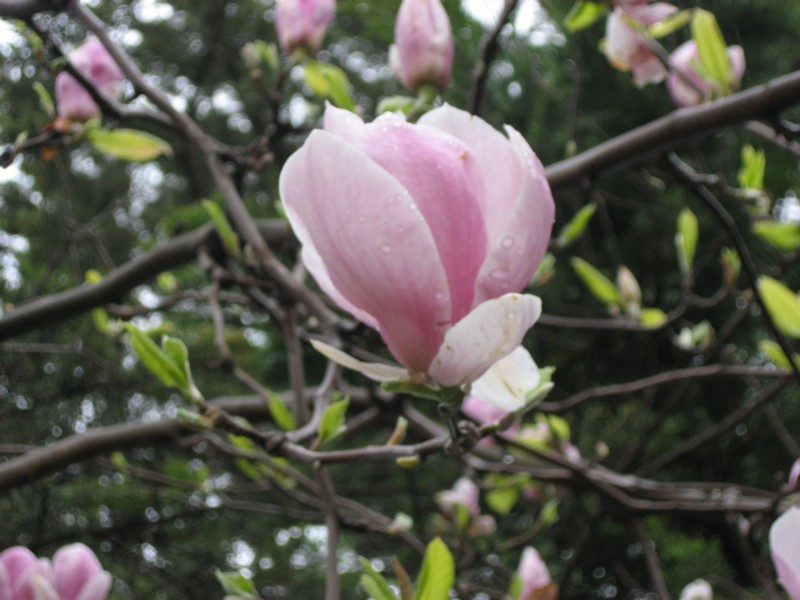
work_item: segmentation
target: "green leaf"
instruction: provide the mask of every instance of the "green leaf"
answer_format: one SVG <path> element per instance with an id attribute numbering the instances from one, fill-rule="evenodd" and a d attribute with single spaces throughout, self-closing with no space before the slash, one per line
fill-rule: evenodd
<path id="1" fill-rule="evenodd" d="M 574 216 L 561 230 L 555 242 L 559 248 L 564 248 L 580 237 L 584 231 L 594 214 L 597 208 L 595 203 L 590 203 L 581 208 Z"/>
<path id="2" fill-rule="evenodd" d="M 764 150 L 760 149 L 756 150 L 752 145 L 746 144 L 741 151 L 741 167 L 738 173 L 738 181 L 740 186 L 745 189 L 764 190 L 764 180 L 766 161 Z"/>
<path id="3" fill-rule="evenodd" d="M 730 63 L 725 42 L 714 14 L 703 9 L 695 9 L 691 25 L 692 37 L 696 43 L 703 72 L 714 83 L 721 94 L 726 95 L 730 90 Z"/>
<path id="4" fill-rule="evenodd" d="M 647 30 L 650 36 L 655 39 L 659 39 L 668 35 L 676 31 L 688 23 L 692 16 L 692 10 L 687 10 L 676 11 L 670 15 L 665 19 L 648 26 Z"/>
<path id="5" fill-rule="evenodd" d="M 767 339 L 761 340 L 759 345 L 762 351 L 766 354 L 767 358 L 780 368 L 792 368 L 789 360 L 783 350 L 777 342 Z M 800 366 L 800 355 L 794 353 L 792 358 L 796 365 Z"/>
<path id="6" fill-rule="evenodd" d="M 778 249 L 784 251 L 789 251 L 797 249 L 800 245 L 800 224 L 794 223 L 784 223 L 773 221 L 758 221 L 753 224 L 753 229 L 754 233 Z"/>
<path id="7" fill-rule="evenodd" d="M 554 276 L 555 272 L 556 259 L 551 253 L 546 253 L 542 259 L 532 279 L 531 284 L 532 286 L 543 285 L 549 281 Z"/>
<path id="8" fill-rule="evenodd" d="M 600 301 L 608 305 L 618 305 L 622 304 L 622 297 L 617 287 L 606 277 L 598 270 L 588 262 L 578 257 L 571 257 L 570 262 L 576 273 L 593 295 Z"/>
<path id="9" fill-rule="evenodd" d="M 427 546 L 420 573 L 417 583 L 417 591 L 413 600 L 447 600 L 455 578 L 455 565 L 452 555 L 444 542 L 439 538 L 435 538 Z"/>
<path id="10" fill-rule="evenodd" d="M 723 277 L 726 285 L 732 287 L 737 279 L 741 269 L 741 261 L 736 250 L 728 247 L 723 247 L 720 252 L 720 261 L 723 271 Z"/>
<path id="11" fill-rule="evenodd" d="M 387 581 L 379 572 L 375 570 L 367 559 L 359 556 L 359 562 L 366 573 L 360 577 L 360 585 L 370 594 L 374 600 L 397 600 L 397 598 L 391 589 Z"/>
<path id="12" fill-rule="evenodd" d="M 559 502 L 560 501 L 556 498 L 550 500 L 545 504 L 540 512 L 539 519 L 546 528 L 552 525 L 558 520 L 559 516 L 558 512 Z"/>
<path id="13" fill-rule="evenodd" d="M 184 365 L 178 365 L 172 357 L 159 348 L 151 338 L 131 323 L 125 323 L 125 329 L 128 334 L 133 349 L 144 366 L 164 384 L 170 387 L 175 387 L 182 390 L 186 388 L 188 382 Z"/>
<path id="14" fill-rule="evenodd" d="M 795 293 L 776 280 L 766 276 L 761 276 L 757 283 L 758 290 L 762 297 L 768 312 L 778 329 L 785 335 L 795 339 L 800 338 L 800 300 Z"/>
<path id="15" fill-rule="evenodd" d="M 378 103 L 376 113 L 381 114 L 387 112 L 400 112 L 406 115 L 410 113 L 417 101 L 416 98 L 402 95 L 383 97 Z"/>
<path id="16" fill-rule="evenodd" d="M 569 441 L 571 434 L 571 430 L 569 424 L 564 418 L 557 415 L 549 415 L 547 418 L 549 428 L 558 440 L 563 441 Z"/>
<path id="17" fill-rule="evenodd" d="M 221 239 L 224 247 L 228 254 L 234 258 L 239 258 L 240 254 L 240 248 L 239 239 L 230 224 L 221 207 L 217 204 L 209 200 L 203 200 L 202 205 L 210 216 Z"/>
<path id="18" fill-rule="evenodd" d="M 332 403 L 325 409 L 321 419 L 318 432 L 319 436 L 320 444 L 324 444 L 339 435 L 344 430 L 345 414 L 349 404 L 349 398 L 346 398 Z"/>
<path id="19" fill-rule="evenodd" d="M 520 488 L 517 481 L 513 480 L 505 484 L 496 485 L 493 489 L 484 495 L 485 500 L 487 504 L 492 510 L 501 515 L 508 515 L 518 501 L 520 494 Z"/>
<path id="20" fill-rule="evenodd" d="M 217 569 L 215 576 L 226 594 L 230 594 L 237 598 L 247 599 L 250 600 L 257 597 L 256 589 L 253 582 L 239 572 L 222 572 Z"/>
<path id="21" fill-rule="evenodd" d="M 406 380 L 396 380 L 394 381 L 381 382 L 381 388 L 387 392 L 395 394 L 402 393 L 425 399 L 434 400 L 441 400 L 441 390 L 422 383 L 417 383 Z"/>
<path id="22" fill-rule="evenodd" d="M 267 400 L 270 413 L 277 426 L 284 431 L 290 431 L 296 429 L 296 422 L 294 417 L 278 394 L 270 393 Z"/>
<path id="23" fill-rule="evenodd" d="M 45 86 L 40 81 L 36 81 L 31 85 L 39 100 L 40 105 L 50 118 L 54 118 L 56 114 L 55 106 L 49 93 Z"/>
<path id="24" fill-rule="evenodd" d="M 346 74 L 339 67 L 318 61 L 307 61 L 304 65 L 304 79 L 309 88 L 318 96 L 331 100 L 335 106 L 352 111 L 355 105 L 350 95 L 350 84 Z"/>
<path id="25" fill-rule="evenodd" d="M 567 28 L 573 32 L 583 29 L 592 25 L 606 13 L 608 9 L 604 3 L 580 0 L 578 0 L 572 7 L 565 18 L 564 23 Z"/>
<path id="26" fill-rule="evenodd" d="M 688 208 L 682 210 L 677 219 L 677 231 L 675 239 L 675 243 L 681 272 L 686 276 L 691 273 L 698 240 L 699 228 L 697 219 L 693 212 Z"/>
<path id="27" fill-rule="evenodd" d="M 145 162 L 153 160 L 161 155 L 172 156 L 172 150 L 169 144 L 160 138 L 145 132 L 123 128 L 108 130 L 95 128 L 87 130 L 86 135 L 93 146 L 99 151 L 119 159 L 134 162 Z"/>
<path id="28" fill-rule="evenodd" d="M 643 308 L 640 313 L 639 317 L 639 321 L 642 326 L 649 329 L 657 329 L 667 322 L 668 318 L 667 314 L 659 308 Z"/>

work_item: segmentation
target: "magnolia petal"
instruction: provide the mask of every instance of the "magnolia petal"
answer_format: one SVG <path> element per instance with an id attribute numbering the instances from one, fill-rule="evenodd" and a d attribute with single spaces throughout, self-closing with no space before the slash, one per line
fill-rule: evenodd
<path id="1" fill-rule="evenodd" d="M 4 568 L 8 577 L 9 582 L 13 584 L 17 581 L 22 573 L 37 563 L 37 558 L 28 548 L 21 546 L 13 546 L 0 553 L 0 563 Z"/>
<path id="2" fill-rule="evenodd" d="M 92 577 L 103 570 L 95 554 L 83 544 L 77 543 L 62 547 L 56 552 L 53 558 L 53 577 L 55 586 L 61 600 L 75 600 L 81 590 Z"/>
<path id="3" fill-rule="evenodd" d="M 800 600 L 800 542 L 800 508 L 792 507 L 774 522 L 770 530 L 770 547 L 772 556 L 780 582 L 792 599 Z"/>
<path id="4" fill-rule="evenodd" d="M 112 577 L 108 572 L 102 571 L 92 577 L 81 590 L 76 600 L 106 600 L 112 584 Z"/>
<path id="5" fill-rule="evenodd" d="M 424 371 L 436 354 L 450 320 L 450 307 L 447 276 L 441 263 L 432 234 L 418 207 L 405 188 L 393 177 L 352 144 L 329 132 L 317 130 L 312 133 L 302 148 L 289 158 L 280 175 L 280 191 L 288 217 L 299 240 L 321 258 L 331 284 L 349 304 L 371 315 L 394 356 L 411 370 Z"/>
<path id="6" fill-rule="evenodd" d="M 312 347 L 325 357 L 348 369 L 356 371 L 361 373 L 370 379 L 381 382 L 403 380 L 408 380 L 408 370 L 402 368 L 380 363 L 369 363 L 361 361 L 337 348 L 318 340 L 310 340 Z"/>
<path id="7" fill-rule="evenodd" d="M 374 329 L 379 330 L 379 323 L 368 313 L 349 302 L 332 283 L 328 274 L 324 263 L 322 259 L 311 245 L 305 245 L 301 251 L 301 256 L 304 264 L 322 290 L 339 306 L 351 314 L 357 319 Z"/>
<path id="8" fill-rule="evenodd" d="M 352 143 L 356 143 L 360 140 L 366 126 L 361 118 L 351 111 L 335 107 L 329 103 L 326 103 L 323 119 L 323 128 L 327 131 L 339 137 Z"/>
<path id="9" fill-rule="evenodd" d="M 555 215 L 555 203 L 541 163 L 522 136 L 511 127 L 506 127 L 517 161 L 521 162 L 523 173 L 522 184 L 501 234 L 493 239 L 489 254 L 481 268 L 476 284 L 475 304 L 512 292 L 516 292 L 524 288 L 532 278 L 548 247 Z"/>
<path id="10" fill-rule="evenodd" d="M 511 212 L 519 196 L 523 175 L 523 163 L 515 153 L 508 139 L 493 127 L 481 119 L 467 112 L 446 104 L 427 113 L 419 119 L 418 125 L 435 128 L 459 139 L 467 146 L 475 157 L 476 166 L 474 186 L 477 191 L 478 201 L 490 243 L 499 239 L 509 220 Z"/>
<path id="11" fill-rule="evenodd" d="M 473 382 L 486 372 L 492 365 L 518 347 L 527 331 L 539 317 L 541 313 L 541 302 L 538 297 L 513 293 L 483 302 L 448 331 L 435 358 L 426 371 L 439 384 L 445 386 L 455 386 Z"/>
<path id="12" fill-rule="evenodd" d="M 506 412 L 515 411 L 525 406 L 528 394 L 539 386 L 539 369 L 528 351 L 521 346 L 495 363 L 478 379 L 472 383 L 471 393 L 480 399 Z"/>
<path id="13" fill-rule="evenodd" d="M 412 125 L 394 114 L 386 113 L 365 129 L 360 146 L 372 159 L 397 179 L 410 194 L 429 227 L 435 241 L 438 255 L 447 275 L 452 314 L 449 321 L 456 322 L 469 312 L 474 305 L 475 280 L 486 256 L 487 242 L 484 218 L 474 184 L 479 167 L 472 148 L 452 136 L 433 128 Z"/>

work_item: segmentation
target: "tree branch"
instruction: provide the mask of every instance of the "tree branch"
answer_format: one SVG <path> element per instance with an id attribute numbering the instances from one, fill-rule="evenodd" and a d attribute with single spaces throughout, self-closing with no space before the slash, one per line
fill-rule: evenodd
<path id="1" fill-rule="evenodd" d="M 146 282 L 162 272 L 185 264 L 193 260 L 200 248 L 217 240 L 216 230 L 210 224 L 173 239 L 161 246 L 138 256 L 113 271 L 98 283 L 84 285 L 59 293 L 37 299 L 14 309 L 0 319 L 0 340 L 5 340 L 32 330 L 82 314 L 94 308 L 118 301 L 133 288 Z M 282 221 L 271 220 L 259 222 L 259 231 L 274 243 L 292 239 L 288 224 Z"/>
<path id="2" fill-rule="evenodd" d="M 584 182 L 588 182 L 615 170 L 646 162 L 694 137 L 736 124 L 761 119 L 773 119 L 782 111 L 800 103 L 800 71 L 796 71 L 758 86 L 705 105 L 677 110 L 661 118 L 611 139 L 575 156 L 553 164 L 546 168 L 546 175 L 552 189 L 556 191 Z"/>

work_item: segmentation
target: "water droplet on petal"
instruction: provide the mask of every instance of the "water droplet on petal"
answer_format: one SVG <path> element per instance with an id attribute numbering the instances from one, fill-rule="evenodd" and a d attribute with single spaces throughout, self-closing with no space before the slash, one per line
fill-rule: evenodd
<path id="1" fill-rule="evenodd" d="M 510 272 L 506 269 L 502 268 L 498 268 L 491 271 L 489 276 L 497 280 L 507 280 L 510 276 Z"/>
<path id="2" fill-rule="evenodd" d="M 385 253 L 389 253 L 392 249 L 392 245 L 388 243 L 385 243 L 380 246 L 380 250 Z"/>
<path id="3" fill-rule="evenodd" d="M 515 241 L 513 237 L 509 236 L 502 240 L 502 247 L 508 249 L 512 247 L 514 245 Z"/>

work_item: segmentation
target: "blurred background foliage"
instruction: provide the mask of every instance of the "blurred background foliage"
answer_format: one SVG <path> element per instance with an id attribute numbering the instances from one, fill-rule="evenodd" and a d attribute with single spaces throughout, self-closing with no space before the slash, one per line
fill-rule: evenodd
<path id="1" fill-rule="evenodd" d="M 259 490 L 241 467 L 200 440 L 140 449 L 82 463 L 0 495 L 0 548 L 21 543 L 45 555 L 66 542 L 83 541 L 94 549 L 116 580 L 112 599 L 221 597 L 213 568 L 250 573 L 265 598 L 317 598 L 323 585 L 324 528 L 278 490 Z M 199 155 L 175 135 L 146 126 L 172 144 L 176 157 L 142 165 L 126 165 L 79 143 L 48 160 L 29 154 L 0 174 L 0 292 L 4 312 L 29 299 L 79 286 L 92 268 L 104 274 L 142 252 L 209 221 L 198 201 L 217 198 Z M 88 2 L 147 75 L 212 136 L 234 147 L 262 138 L 275 158 L 261 172 L 242 173 L 239 182 L 251 214 L 257 219 L 280 217 L 276 181 L 281 164 L 317 122 L 324 104 L 304 84 L 298 68 L 290 70 L 279 98 L 267 93 L 278 74 L 265 69 L 257 80 L 240 55 L 244 45 L 258 40 L 275 43 L 272 1 L 201 2 L 149 0 Z M 496 127 L 506 123 L 521 131 L 547 166 L 673 110 L 663 84 L 636 90 L 627 74 L 613 70 L 599 50 L 603 21 L 575 34 L 563 28 L 569 2 L 522 0 L 515 22 L 503 30 L 480 113 Z M 0 462 L 29 445 L 45 445 L 102 425 L 160 419 L 184 403 L 149 377 L 126 344 L 97 330 L 89 314 L 0 343 Z M 673 179 L 666 165 L 654 163 L 558 194 L 556 232 L 590 201 L 598 212 L 575 245 L 555 250 L 555 276 L 535 289 L 549 315 L 608 317 L 605 307 L 589 295 L 568 264 L 578 254 L 610 276 L 624 264 L 639 278 L 645 305 L 669 311 L 681 300 L 681 279 L 673 241 L 677 214 L 688 206 L 701 222 L 693 291 L 707 297 L 721 287 L 720 249 L 730 243 L 705 208 Z M 710 362 L 766 363 L 757 346 L 765 330 L 740 293 L 709 309 L 690 309 L 677 324 L 652 332 L 535 327 L 527 339 L 538 364 L 557 367 L 552 402 L 588 388 Z M 758 379 L 709 378 L 583 404 L 564 413 L 581 454 L 631 474 L 753 398 L 766 384 Z M 592 493 L 549 490 L 561 498 L 558 521 L 531 538 L 556 576 L 568 569 L 564 598 L 650 598 L 642 547 L 631 534 L 630 515 Z M 774 417 L 789 431 L 800 432 L 798 393 L 791 385 L 774 401 L 774 413 L 758 411 L 729 432 L 649 475 L 662 481 L 724 481 L 774 490 L 782 483 L 793 456 L 775 439 Z M 757 585 L 722 517 L 667 513 L 647 520 L 673 594 L 696 577 L 709 578 L 722 599 Z M 398 1 L 339 0 L 336 21 L 318 58 L 339 66 L 348 74 L 356 103 L 370 120 L 381 97 L 403 93 L 386 64 Z M 743 88 L 760 84 L 799 67 L 800 3 L 765 0 L 675 2 L 714 11 L 727 42 L 743 45 L 748 63 Z M 433 532 L 434 492 L 449 487 L 461 471 L 458 460 L 437 456 L 412 471 L 372 462 L 331 468 L 338 491 L 392 517 L 397 511 L 412 515 L 419 535 Z M 0 32 L 0 142 L 11 143 L 20 132 L 40 133 L 50 121 L 31 86 L 37 81 L 53 92 L 53 62 L 33 43 L 26 27 L 6 22 Z M 766 151 L 766 187 L 774 206 L 799 213 L 797 158 L 740 127 L 687 142 L 678 151 L 700 171 L 718 174 L 735 187 L 742 145 L 750 143 Z M 208 398 L 251 393 L 227 373 L 216 352 L 207 302 L 187 295 L 181 302 L 136 318 L 140 326 L 160 326 L 188 344 L 197 383 Z M 229 304 L 225 311 L 227 340 L 238 363 L 271 391 L 288 388 L 281 328 L 256 306 Z M 543 504 L 527 498 L 498 519 L 498 533 L 457 554 L 460 575 L 487 587 L 506 589 L 521 549 L 503 545 L 507 538 L 530 530 Z M 468 106 L 471 75 L 493 1 L 446 2 L 457 45 L 453 82 L 443 99 L 459 107 Z M 414 574 L 419 560 L 402 542 L 346 528 L 340 554 L 346 597 L 360 598 L 358 555 L 369 557 L 377 569 L 387 569 L 395 552 Z M 170 293 L 208 288 L 207 274 L 195 263 L 136 289 L 119 304 L 152 308 Z M 795 266 L 750 232 L 751 213 L 745 205 L 728 203 L 762 272 L 780 276 L 794 290 L 800 286 Z M 720 344 L 681 350 L 674 341 L 680 329 L 707 320 L 717 331 L 743 310 L 741 324 Z M 44 14 L 38 20 L 65 49 L 81 43 L 86 33 L 64 14 Z M 219 489 L 237 489 L 237 498 L 267 501 L 275 514 L 229 508 L 230 494 Z M 351 447 L 384 440 L 393 423 L 390 410 L 383 431 L 362 431 L 345 441 Z M 309 353 L 309 384 L 317 383 L 323 362 Z M 663 41 L 672 48 L 689 36 L 684 28 Z"/>

